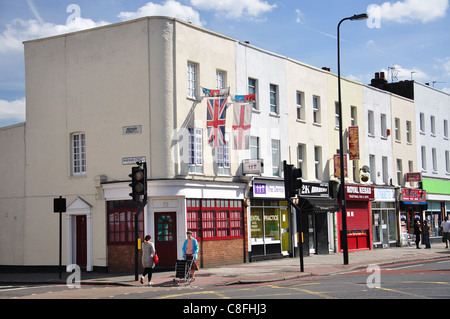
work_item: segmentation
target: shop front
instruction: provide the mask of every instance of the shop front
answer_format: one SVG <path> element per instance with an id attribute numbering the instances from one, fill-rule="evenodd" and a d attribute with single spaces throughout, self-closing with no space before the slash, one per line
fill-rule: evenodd
<path id="1" fill-rule="evenodd" d="M 288 204 L 284 197 L 284 181 L 274 180 L 254 179 L 253 186 L 252 197 L 250 203 L 250 242 L 251 246 L 250 257 L 250 261 L 254 261 L 260 259 L 280 258 L 284 256 L 289 256 L 292 252 L 292 241 L 290 237 L 290 215 L 288 211 Z"/>
<path id="2" fill-rule="evenodd" d="M 346 200 L 347 222 L 347 235 L 348 249 L 349 251 L 368 250 L 372 248 L 371 239 L 371 207 L 370 202 L 374 200 L 374 189 L 372 186 L 362 185 L 346 185 Z M 343 235 L 342 232 L 342 221 L 341 214 L 341 210 L 338 214 L 338 218 L 339 234 Z M 342 251 L 341 239 L 339 237 L 339 251 Z"/>
<path id="3" fill-rule="evenodd" d="M 301 210 L 302 224 L 302 231 L 304 235 L 304 254 L 327 254 L 335 249 L 335 214 L 339 211 L 339 207 L 335 198 L 330 198 L 329 183 L 311 182 L 303 182 L 298 202 L 298 205 Z"/>
<path id="4" fill-rule="evenodd" d="M 426 191 L 421 189 L 402 188 L 401 191 L 399 203 L 400 213 L 400 244 L 403 246 L 407 246 L 411 245 L 414 241 L 414 226 L 415 220 L 419 220 L 422 225 L 424 217 L 423 213 L 428 207 L 426 200 Z"/>
<path id="5" fill-rule="evenodd" d="M 450 205 L 450 181 L 428 179 L 424 178 L 422 181 L 422 187 L 426 192 L 426 196 L 427 208 L 425 211 L 425 218 L 430 226 L 431 234 L 430 238 L 432 242 L 441 242 L 442 231 L 440 226 L 442 222 L 447 215 L 449 211 Z"/>
<path id="6" fill-rule="evenodd" d="M 373 244 L 373 248 L 377 248 L 396 247 L 398 244 L 398 222 L 396 209 L 395 190 L 394 188 L 380 188 L 374 187 L 374 200 L 371 204 L 372 214 L 372 224 Z"/>

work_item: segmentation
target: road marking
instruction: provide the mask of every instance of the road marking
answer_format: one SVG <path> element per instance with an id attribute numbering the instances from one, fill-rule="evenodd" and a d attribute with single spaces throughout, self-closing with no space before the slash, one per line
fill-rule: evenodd
<path id="1" fill-rule="evenodd" d="M 167 299 L 181 297 L 192 295 L 194 295 L 211 294 L 216 295 L 223 299 L 230 299 L 230 297 L 228 297 L 223 294 L 219 293 L 215 291 L 201 291 L 199 292 L 195 292 L 178 294 L 163 296 L 156 298 L 159 299 Z"/>
<path id="2" fill-rule="evenodd" d="M 374 287 L 374 289 L 378 289 L 391 292 L 397 293 L 403 295 L 409 295 L 416 298 L 428 299 L 432 299 L 431 298 L 424 296 L 411 293 L 406 292 L 393 289 L 386 288 L 380 287 Z"/>

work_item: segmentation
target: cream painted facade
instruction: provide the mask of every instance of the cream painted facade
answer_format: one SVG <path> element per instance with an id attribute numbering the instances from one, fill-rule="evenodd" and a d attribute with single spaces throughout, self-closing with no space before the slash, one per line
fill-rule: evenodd
<path id="1" fill-rule="evenodd" d="M 75 245 L 76 239 L 76 216 L 82 215 L 87 217 L 87 270 L 92 270 L 94 266 L 108 267 L 106 207 L 108 201 L 129 199 L 129 180 L 130 166 L 121 164 L 124 157 L 145 156 L 148 167 L 149 189 L 149 203 L 144 210 L 145 218 L 145 232 L 154 236 L 154 212 L 176 211 L 177 221 L 178 258 L 180 257 L 186 226 L 186 211 L 185 198 L 218 198 L 243 199 L 246 184 L 232 182 L 239 167 L 238 161 L 232 157 L 230 174 L 219 176 L 214 151 L 207 145 L 206 118 L 206 100 L 188 98 L 186 79 L 187 62 L 198 63 L 197 94 L 201 95 L 200 86 L 215 88 L 216 69 L 226 72 L 226 85 L 235 91 L 235 41 L 172 18 L 152 17 L 54 37 L 25 42 L 27 110 L 25 185 L 24 239 L 28 244 L 16 243 L 24 250 L 22 259 L 16 264 L 33 265 L 55 265 L 58 261 L 58 215 L 53 213 L 53 197 L 67 197 L 68 212 L 64 216 L 64 260 L 66 265 L 76 263 Z M 188 174 L 189 152 L 185 128 L 193 126 L 203 128 L 203 173 Z M 80 133 L 85 135 L 86 159 L 86 172 L 74 175 L 71 159 L 72 136 Z M 124 134 L 125 127 L 140 127 L 139 134 Z M 227 129 L 230 133 L 232 123 L 232 112 L 227 113 Z M 17 263 L 7 258 L 3 263 L 13 264 Z M 163 180 L 176 178 L 171 184 Z"/>
<path id="2" fill-rule="evenodd" d="M 364 119 L 363 96 L 362 84 L 345 78 L 341 78 L 341 88 L 342 110 L 343 122 L 342 120 L 344 139 L 344 155 L 348 153 L 349 148 L 348 143 L 348 126 L 359 126 L 359 130 L 360 160 L 350 160 L 347 154 L 347 172 L 346 183 L 360 183 L 360 168 L 368 164 L 364 162 L 366 149 L 365 151 L 366 136 L 362 134 L 364 126 Z M 328 127 L 329 145 L 328 147 L 329 151 L 328 155 L 330 168 L 330 180 L 340 180 L 334 174 L 334 155 L 339 153 L 340 146 L 339 141 L 339 127 L 336 118 L 337 111 L 335 107 L 338 102 L 338 90 L 337 75 L 329 73 L 327 79 L 328 98 L 327 100 L 329 113 L 326 115 L 330 124 Z M 352 110 L 356 111 L 356 115 L 352 114 Z"/>

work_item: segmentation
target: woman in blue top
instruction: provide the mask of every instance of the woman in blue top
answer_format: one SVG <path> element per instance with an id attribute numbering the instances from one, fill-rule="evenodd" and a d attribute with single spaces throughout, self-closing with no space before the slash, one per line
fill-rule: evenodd
<path id="1" fill-rule="evenodd" d="M 183 258 L 187 260 L 191 260 L 192 264 L 190 273 L 192 281 L 196 280 L 195 279 L 195 271 L 199 270 L 195 260 L 196 260 L 198 256 L 198 252 L 199 248 L 198 243 L 196 239 L 192 237 L 192 233 L 191 231 L 187 231 L 187 238 L 184 242 L 182 250 L 183 254 Z"/>

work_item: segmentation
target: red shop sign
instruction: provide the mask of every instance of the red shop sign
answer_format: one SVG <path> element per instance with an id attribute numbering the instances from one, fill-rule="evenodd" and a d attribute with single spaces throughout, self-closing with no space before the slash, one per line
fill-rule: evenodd
<path id="1" fill-rule="evenodd" d="M 374 199 L 374 190 L 372 186 L 350 185 L 346 185 L 346 200 L 368 201 L 373 201 Z"/>
<path id="2" fill-rule="evenodd" d="M 421 189 L 409 189 L 403 188 L 402 191 L 402 197 L 403 201 L 409 201 L 422 202 L 426 201 L 426 191 Z"/>

